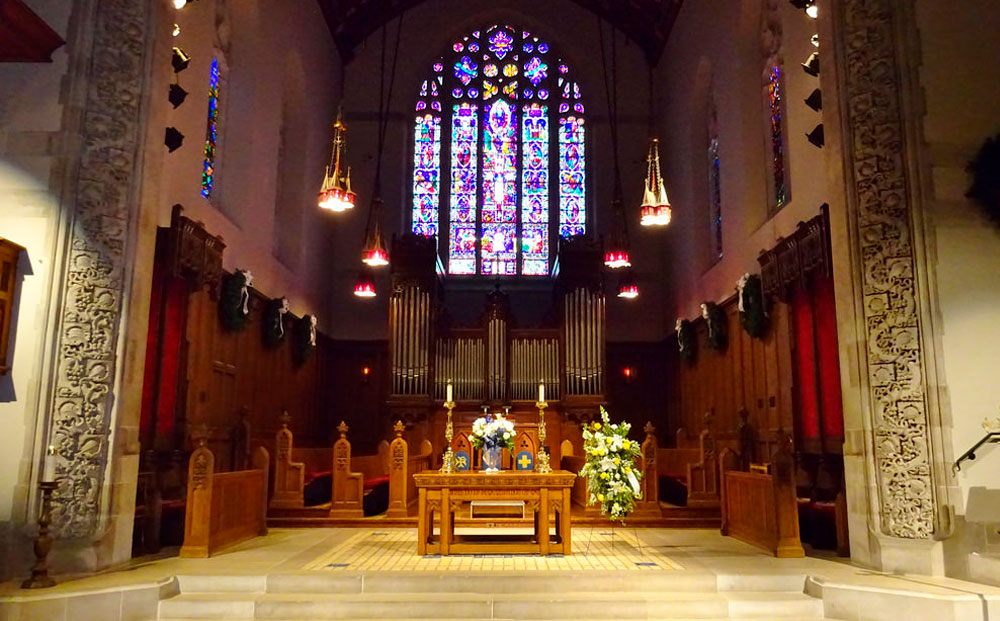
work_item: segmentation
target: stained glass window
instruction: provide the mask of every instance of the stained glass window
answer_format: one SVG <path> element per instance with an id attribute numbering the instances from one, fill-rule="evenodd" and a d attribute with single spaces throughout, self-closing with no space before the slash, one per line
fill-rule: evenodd
<path id="1" fill-rule="evenodd" d="M 782 100 L 783 96 L 781 76 L 781 71 L 778 65 L 773 65 L 769 72 L 767 89 L 771 154 L 771 170 L 773 181 L 773 208 L 777 209 L 785 205 L 787 200 L 783 132 L 783 104 Z"/>
<path id="2" fill-rule="evenodd" d="M 496 276 L 546 276 L 551 270 L 552 235 L 572 236 L 586 233 L 584 133 L 584 105 L 580 89 L 569 68 L 538 35 L 500 25 L 473 32 L 452 43 L 449 52 L 433 64 L 433 76 L 421 85 L 415 121 L 412 231 L 427 236 L 441 234 L 449 274 Z M 441 213 L 441 176 L 449 177 L 447 215 Z M 550 225 L 550 205 L 558 205 L 558 228 Z M 451 154 L 447 172 L 442 172 L 441 149 Z M 439 93 L 450 97 L 451 105 L 441 109 Z M 557 157 L 550 147 L 555 141 L 559 145 Z M 553 174 L 559 183 L 548 183 Z"/>
<path id="3" fill-rule="evenodd" d="M 708 156 L 709 176 L 709 194 L 710 222 L 713 245 L 713 259 L 719 260 L 723 255 L 722 218 L 721 193 L 719 147 L 718 138 L 714 137 L 709 142 Z"/>
<path id="4" fill-rule="evenodd" d="M 220 70 L 217 58 L 213 58 L 210 70 L 208 112 L 207 119 L 206 140 L 204 150 L 204 155 L 201 193 L 203 197 L 209 198 L 214 187 L 217 144 L 217 127 L 219 114 Z"/>

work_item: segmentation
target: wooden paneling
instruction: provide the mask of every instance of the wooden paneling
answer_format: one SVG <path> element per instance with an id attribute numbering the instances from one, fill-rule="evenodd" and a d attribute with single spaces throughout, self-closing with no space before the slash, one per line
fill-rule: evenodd
<path id="1" fill-rule="evenodd" d="M 768 455 L 774 451 L 774 440 L 779 430 L 792 431 L 792 380 L 788 307 L 783 304 L 774 305 L 770 314 L 771 325 L 763 339 L 753 339 L 741 328 L 736 299 L 721 304 L 728 318 L 729 344 L 723 351 L 715 351 L 708 346 L 706 324 L 700 319 L 694 322 L 697 341 L 697 353 L 694 362 L 678 361 L 679 389 L 678 412 L 671 412 L 671 428 L 682 428 L 695 438 L 703 426 L 705 414 L 712 413 L 714 420 L 712 428 L 721 445 L 735 447 L 735 433 L 739 420 L 739 409 L 746 408 L 761 441 L 759 454 Z M 676 349 L 676 342 L 671 340 L 667 346 Z"/>
<path id="2" fill-rule="evenodd" d="M 332 432 L 330 422 L 336 414 L 327 410 L 330 388 L 323 378 L 329 376 L 322 366 L 331 363 L 331 341 L 319 334 L 314 354 L 301 364 L 294 359 L 292 343 L 292 321 L 285 320 L 286 338 L 274 348 L 267 347 L 262 338 L 263 300 L 258 296 L 252 301 L 250 316 L 245 329 L 235 332 L 225 330 L 219 320 L 217 302 L 206 290 L 193 292 L 189 298 L 186 340 L 186 421 L 182 421 L 188 430 L 204 425 L 209 429 L 208 445 L 218 458 L 217 469 L 223 471 L 230 469 L 230 432 L 244 412 L 252 434 L 251 445 L 272 447 L 275 434 L 281 427 L 280 416 L 286 410 L 292 418 L 289 424 L 299 446 L 330 446 Z"/>

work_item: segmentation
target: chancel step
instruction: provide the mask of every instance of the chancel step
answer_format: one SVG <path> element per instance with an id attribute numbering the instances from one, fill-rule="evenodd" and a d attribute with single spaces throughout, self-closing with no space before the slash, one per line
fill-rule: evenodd
<path id="1" fill-rule="evenodd" d="M 421 575 L 374 572 L 362 574 L 283 574 L 267 576 L 179 576 L 180 594 L 160 602 L 158 620 L 167 621 L 210 619 L 293 621 L 315 621 L 331 619 L 504 619 L 524 621 L 540 619 L 730 619 L 753 618 L 818 619 L 823 617 L 822 601 L 803 594 L 803 576 L 720 576 L 682 572 L 623 571 L 619 572 L 568 572 L 564 575 L 513 572 L 482 574 L 433 573 Z"/>

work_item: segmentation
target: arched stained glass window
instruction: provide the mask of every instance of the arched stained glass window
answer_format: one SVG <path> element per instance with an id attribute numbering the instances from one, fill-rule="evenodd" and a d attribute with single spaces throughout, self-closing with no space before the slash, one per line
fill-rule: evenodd
<path id="1" fill-rule="evenodd" d="M 543 276 L 550 273 L 555 236 L 569 237 L 586 233 L 584 106 L 578 82 L 573 81 L 569 67 L 537 35 L 508 26 L 499 25 L 472 33 L 453 43 L 449 52 L 433 64 L 431 76 L 421 84 L 415 117 L 412 229 L 415 234 L 441 237 L 448 274 L 463 275 Z"/>

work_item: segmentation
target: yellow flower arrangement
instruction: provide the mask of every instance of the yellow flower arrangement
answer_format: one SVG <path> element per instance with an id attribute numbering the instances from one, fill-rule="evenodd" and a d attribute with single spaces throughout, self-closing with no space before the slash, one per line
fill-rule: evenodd
<path id="1" fill-rule="evenodd" d="M 643 475 L 642 471 L 631 467 L 641 455 L 639 444 L 626 439 L 631 427 L 627 422 L 612 424 L 606 411 L 601 407 L 603 424 L 597 421 L 583 429 L 585 462 L 578 476 L 588 479 L 589 504 L 600 504 L 602 514 L 623 522 L 628 513 L 634 509 L 636 500 L 641 499 L 639 481 Z"/>

